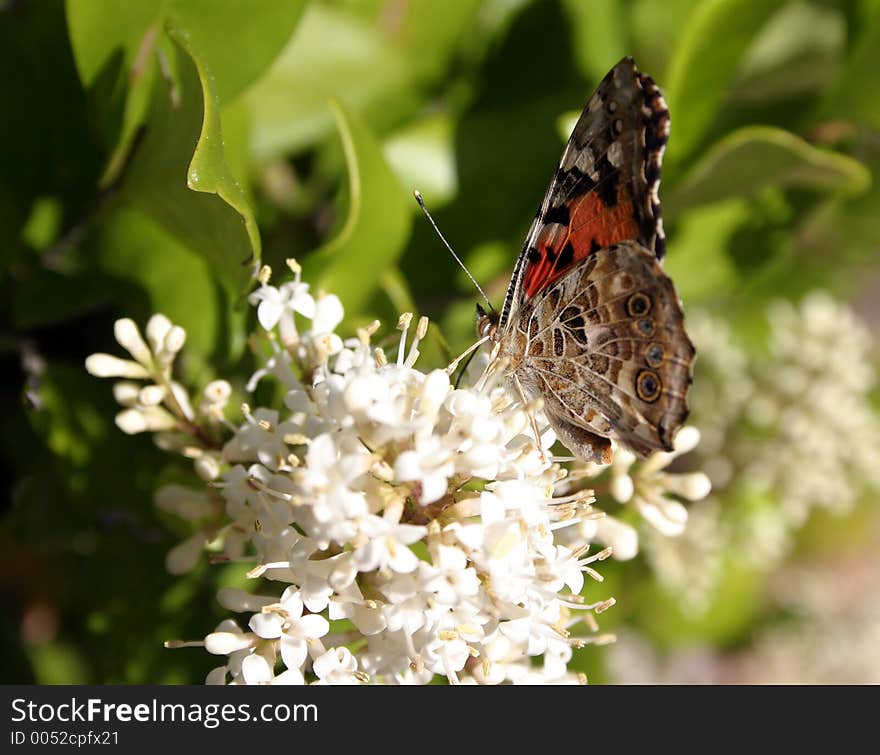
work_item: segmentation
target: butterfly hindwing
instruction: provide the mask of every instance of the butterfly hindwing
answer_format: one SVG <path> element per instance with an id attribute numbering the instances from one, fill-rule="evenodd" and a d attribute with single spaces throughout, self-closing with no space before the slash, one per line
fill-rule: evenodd
<path id="1" fill-rule="evenodd" d="M 576 266 L 523 308 L 523 321 L 529 337 L 519 376 L 521 382 L 544 397 L 548 416 L 560 435 L 573 435 L 572 425 L 600 436 L 613 435 L 642 456 L 656 450 L 671 450 L 673 431 L 687 418 L 686 393 L 690 383 L 694 349 L 683 328 L 683 315 L 673 285 L 650 250 L 635 242 L 626 241 L 600 250 L 586 263 Z"/>

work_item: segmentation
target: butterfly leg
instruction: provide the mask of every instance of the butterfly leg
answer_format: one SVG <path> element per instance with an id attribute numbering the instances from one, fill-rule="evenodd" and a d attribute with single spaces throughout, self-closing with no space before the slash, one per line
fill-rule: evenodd
<path id="1" fill-rule="evenodd" d="M 456 370 L 463 359 L 468 356 L 483 344 L 492 338 L 488 335 L 481 338 L 469 347 L 451 362 L 446 369 L 447 374 L 451 375 Z"/>
<path id="2" fill-rule="evenodd" d="M 541 455 L 541 459 L 546 462 L 547 458 L 542 445 L 540 432 L 538 428 L 536 419 L 533 412 L 529 410 L 529 403 L 520 381 L 515 372 L 511 373 L 521 400 L 522 401 L 524 410 L 527 414 L 535 439 L 535 441 Z"/>

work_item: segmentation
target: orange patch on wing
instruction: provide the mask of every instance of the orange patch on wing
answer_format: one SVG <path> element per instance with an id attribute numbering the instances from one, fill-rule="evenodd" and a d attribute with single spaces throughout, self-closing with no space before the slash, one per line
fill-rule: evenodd
<path id="1" fill-rule="evenodd" d="M 537 261 L 529 265 L 524 277 L 523 286 L 526 296 L 531 297 L 564 274 L 572 264 L 589 256 L 594 249 L 607 247 L 621 241 L 638 239 L 639 230 L 631 203 L 622 190 L 618 193 L 618 200 L 614 207 L 606 206 L 594 191 L 575 199 L 569 205 L 571 218 L 569 226 L 551 225 L 544 227 L 535 243 L 540 256 Z M 574 252 L 570 260 L 560 266 L 559 261 L 564 249 L 570 243 Z"/>
<path id="2" fill-rule="evenodd" d="M 590 193 L 575 201 L 575 209 L 572 215 L 567 241 L 571 241 L 575 250 L 575 260 L 583 259 L 591 253 L 593 242 L 601 248 L 610 246 L 620 241 L 637 239 L 639 231 L 632 202 L 620 191 L 616 206 L 608 208 L 595 193 Z"/>

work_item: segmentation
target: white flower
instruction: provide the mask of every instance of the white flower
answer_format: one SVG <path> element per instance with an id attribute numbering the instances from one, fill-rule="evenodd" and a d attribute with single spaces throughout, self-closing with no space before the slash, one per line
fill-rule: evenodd
<path id="1" fill-rule="evenodd" d="M 611 548 L 613 557 L 617 560 L 628 560 L 633 558 L 638 554 L 639 542 L 638 533 L 634 527 L 612 516 L 605 516 L 595 521 L 595 538 L 597 542 Z"/>
<path id="2" fill-rule="evenodd" d="M 744 476 L 763 491 L 777 491 L 787 519 L 794 527 L 803 523 L 813 506 L 840 512 L 850 511 L 862 489 L 880 489 L 880 423 L 870 401 L 869 392 L 877 381 L 870 354 L 875 343 L 871 333 L 850 310 L 836 302 L 827 292 L 817 291 L 804 298 L 799 307 L 780 301 L 769 307 L 771 360 L 759 370 L 758 381 L 763 400 L 759 407 L 751 407 L 750 417 L 761 420 L 766 440 L 746 458 Z"/>
<path id="3" fill-rule="evenodd" d="M 418 558 L 408 546 L 422 539 L 426 532 L 426 528 L 422 526 L 396 523 L 377 516 L 372 515 L 364 518 L 360 528 L 360 535 L 366 538 L 366 543 L 355 548 L 353 557 L 355 567 L 361 572 L 370 572 L 376 570 L 389 570 L 393 572 L 405 573 L 413 571 L 418 564 Z"/>
<path id="4" fill-rule="evenodd" d="M 465 603 L 467 599 L 478 595 L 481 587 L 479 575 L 476 570 L 470 563 L 464 550 L 458 546 L 438 544 L 431 553 L 434 566 L 428 574 L 429 567 L 424 563 L 419 566 L 425 571 L 423 577 L 426 590 L 433 596 L 433 600 L 442 605 L 457 605 Z"/>
<path id="5" fill-rule="evenodd" d="M 673 451 L 666 453 L 655 453 L 639 466 L 634 476 L 629 472 L 637 459 L 632 453 L 623 449 L 616 449 L 611 469 L 611 493 L 621 503 L 631 502 L 644 519 L 666 536 L 678 536 L 684 531 L 688 517 L 687 509 L 678 501 L 668 496 L 677 495 L 693 502 L 705 498 L 711 490 L 711 482 L 703 472 L 685 473 L 670 473 L 662 471 L 676 458 L 694 449 L 699 442 L 700 434 L 694 426 L 683 427 L 676 435 Z"/>
<path id="6" fill-rule="evenodd" d="M 293 509 L 292 502 L 295 486 L 294 482 L 284 475 L 274 474 L 257 463 L 246 469 L 238 464 L 223 476 L 223 482 L 216 484 L 226 502 L 226 510 L 231 520 L 244 529 L 252 531 L 257 528 L 262 532 L 270 532 L 277 535 L 284 533 L 293 518 Z"/>
<path id="7" fill-rule="evenodd" d="M 382 608 L 385 627 L 392 632 L 403 630 L 405 634 L 410 636 L 430 622 L 431 618 L 428 613 L 429 594 L 425 588 L 434 573 L 434 569 L 428 564 L 420 564 L 418 571 L 403 572 L 396 574 L 381 586 L 382 594 L 389 600 Z"/>
<path id="8" fill-rule="evenodd" d="M 341 301 L 334 295 L 330 294 L 320 297 L 316 303 L 314 312 L 312 316 L 312 326 L 304 337 L 312 343 L 317 352 L 319 360 L 337 354 L 343 347 L 342 339 L 334 332 L 336 327 L 341 323 L 344 313 Z"/>
<path id="9" fill-rule="evenodd" d="M 132 355 L 133 360 L 122 359 L 106 354 L 92 354 L 85 361 L 86 368 L 91 374 L 101 377 L 117 377 L 128 378 L 113 385 L 114 397 L 125 408 L 115 416 L 115 424 L 126 434 L 153 432 L 157 444 L 164 449 L 177 451 L 193 460 L 197 473 L 204 480 L 214 479 L 220 474 L 214 442 L 220 432 L 218 421 L 222 407 L 225 381 L 216 381 L 210 387 L 218 396 L 218 402 L 203 401 L 196 412 L 186 387 L 173 378 L 174 361 L 186 341 L 186 332 L 163 315 L 155 314 L 147 323 L 145 340 L 135 323 L 127 318 L 119 319 L 114 326 L 115 339 Z M 182 562 L 175 557 L 170 563 Z M 144 385 L 135 380 L 148 381 Z"/>
<path id="10" fill-rule="evenodd" d="M 594 640 L 594 615 L 613 605 L 613 599 L 584 600 L 585 576 L 602 581 L 592 564 L 610 555 L 609 548 L 591 553 L 590 542 L 615 541 L 624 556 L 634 549 L 623 524 L 616 531 L 592 509 L 593 491 L 572 488 L 549 451 L 556 438 L 547 430 L 536 443 L 531 427 L 548 425 L 539 411 L 533 419 L 503 384 L 499 370 L 476 373 L 470 385 L 453 388 L 448 368 L 424 373 L 414 367 L 429 321 L 402 315 L 396 356 L 372 345 L 376 322 L 346 340 L 334 332 L 345 316 L 340 301 L 332 293 L 313 298 L 293 262 L 294 281 L 275 288 L 261 272 L 261 287 L 250 296 L 269 337 L 250 341 L 263 360 L 246 387 L 252 391 L 261 379 L 277 381 L 281 406 L 242 408 L 243 420 L 236 428 L 222 414 L 231 394 L 231 384 L 215 380 L 202 393 L 197 412 L 177 390 L 165 366 L 154 391 L 128 382 L 116 391 L 121 403 L 149 430 L 149 408 L 168 410 L 175 421 L 188 417 L 192 438 L 184 443 L 164 434 L 165 446 L 195 460 L 200 477 L 211 481 L 211 494 L 202 500 L 172 487 L 160 497 L 163 507 L 180 513 L 200 529 L 172 552 L 175 570 L 191 565 L 199 548 L 208 541 L 228 559 L 249 560 L 247 576 L 265 580 L 254 595 L 224 587 L 218 598 L 228 610 L 245 614 L 249 632 L 227 622 L 204 639 L 208 652 L 227 655 L 227 663 L 209 674 L 210 683 L 282 684 L 429 683 L 438 674 L 451 683 L 570 682 L 581 678 L 566 671 L 574 649 Z M 158 319 L 148 331 L 149 348 L 137 341 L 127 323 L 121 329 L 137 366 L 149 356 L 159 366 L 181 341 L 171 324 Z M 649 500 L 652 494 L 696 492 L 679 477 L 658 472 L 673 454 L 663 464 L 632 478 L 633 500 Z M 629 466 L 618 465 L 615 480 L 629 479 Z"/>
<path id="11" fill-rule="evenodd" d="M 95 353 L 86 358 L 85 365 L 88 372 L 97 377 L 111 377 L 144 378 L 149 377 L 149 371 L 141 364 L 135 361 L 120 359 L 111 355 L 100 353 Z"/>
<path id="12" fill-rule="evenodd" d="M 250 622 L 250 627 L 257 636 L 266 639 L 280 639 L 280 652 L 287 669 L 300 669 L 308 656 L 309 643 L 326 635 L 329 630 L 329 624 L 326 618 L 318 614 L 309 614 L 303 615 L 304 605 L 297 589 L 290 587 L 283 593 L 280 603 L 275 606 L 264 607 L 263 612 L 253 615 Z"/>
<path id="13" fill-rule="evenodd" d="M 314 684 L 325 685 L 329 684 L 340 685 L 347 685 L 358 684 L 360 681 L 356 675 L 357 669 L 357 661 L 350 651 L 344 647 L 330 649 L 314 660 L 313 669 L 318 679 Z"/>
<path id="14" fill-rule="evenodd" d="M 200 407 L 200 412 L 206 416 L 212 416 L 222 419 L 223 412 L 232 394 L 232 388 L 228 381 L 222 380 L 214 380 L 205 387 L 202 393 L 202 403 Z"/>
<path id="15" fill-rule="evenodd" d="M 248 413 L 243 424 L 224 450 L 225 458 L 230 461 L 258 461 L 269 469 L 276 470 L 287 465 L 290 448 L 285 439 L 291 436 L 299 434 L 299 428 L 296 423 L 289 421 L 280 422 L 278 411 L 258 407 L 253 413 Z"/>
<path id="16" fill-rule="evenodd" d="M 309 292 L 309 285 L 296 281 L 284 284 L 278 288 L 268 285 L 263 285 L 249 296 L 250 304 L 257 304 L 257 315 L 261 326 L 266 330 L 271 330 L 284 318 L 293 319 L 293 314 L 298 313 L 310 319 L 315 316 L 316 307 L 314 299 Z"/>
<path id="17" fill-rule="evenodd" d="M 428 504 L 437 501 L 448 492 L 448 479 L 455 473 L 455 454 L 445 446 L 442 439 L 436 436 L 431 436 L 425 439 L 416 438 L 416 449 L 402 452 L 394 461 L 394 474 L 398 481 L 419 481 L 416 497 L 419 503 Z"/>
<path id="18" fill-rule="evenodd" d="M 246 684 L 267 684 L 273 681 L 274 675 L 271 667 L 268 661 L 262 656 L 258 654 L 254 654 L 245 658 L 242 662 L 242 676 Z"/>

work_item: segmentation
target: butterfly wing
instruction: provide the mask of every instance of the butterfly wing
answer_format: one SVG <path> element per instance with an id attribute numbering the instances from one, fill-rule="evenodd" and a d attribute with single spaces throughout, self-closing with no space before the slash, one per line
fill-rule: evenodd
<path id="1" fill-rule="evenodd" d="M 672 283 L 659 265 L 666 249 L 658 193 L 662 156 L 669 133 L 669 114 L 661 94 L 651 78 L 639 72 L 631 58 L 625 58 L 608 73 L 588 102 L 575 127 L 519 257 L 498 326 L 502 349 L 510 358 L 517 381 L 531 394 L 544 397 L 546 414 L 560 439 L 580 458 L 608 463 L 612 436 L 640 455 L 672 448 L 672 437 L 687 415 L 686 393 L 690 383 L 694 351 L 685 331 L 680 304 Z"/>
<path id="2" fill-rule="evenodd" d="M 623 240 L 637 241 L 663 259 L 665 244 L 658 195 L 662 157 L 669 131 L 669 113 L 660 91 L 650 77 L 639 72 L 631 57 L 620 61 L 605 77 L 586 105 L 573 131 L 519 256 L 505 301 L 500 324 L 503 328 L 522 298 L 531 298 L 563 274 L 574 264 L 597 250 Z"/>
<path id="3" fill-rule="evenodd" d="M 561 440 L 582 459 L 610 462 L 609 437 L 614 437 L 643 457 L 656 450 L 671 450 L 674 432 L 687 418 L 686 394 L 691 381 L 694 349 L 684 330 L 682 311 L 671 280 L 665 275 L 651 250 L 635 242 L 625 241 L 603 249 L 556 280 L 523 309 L 524 327 L 529 336 L 518 378 L 532 393 L 545 397 L 545 411 Z"/>

